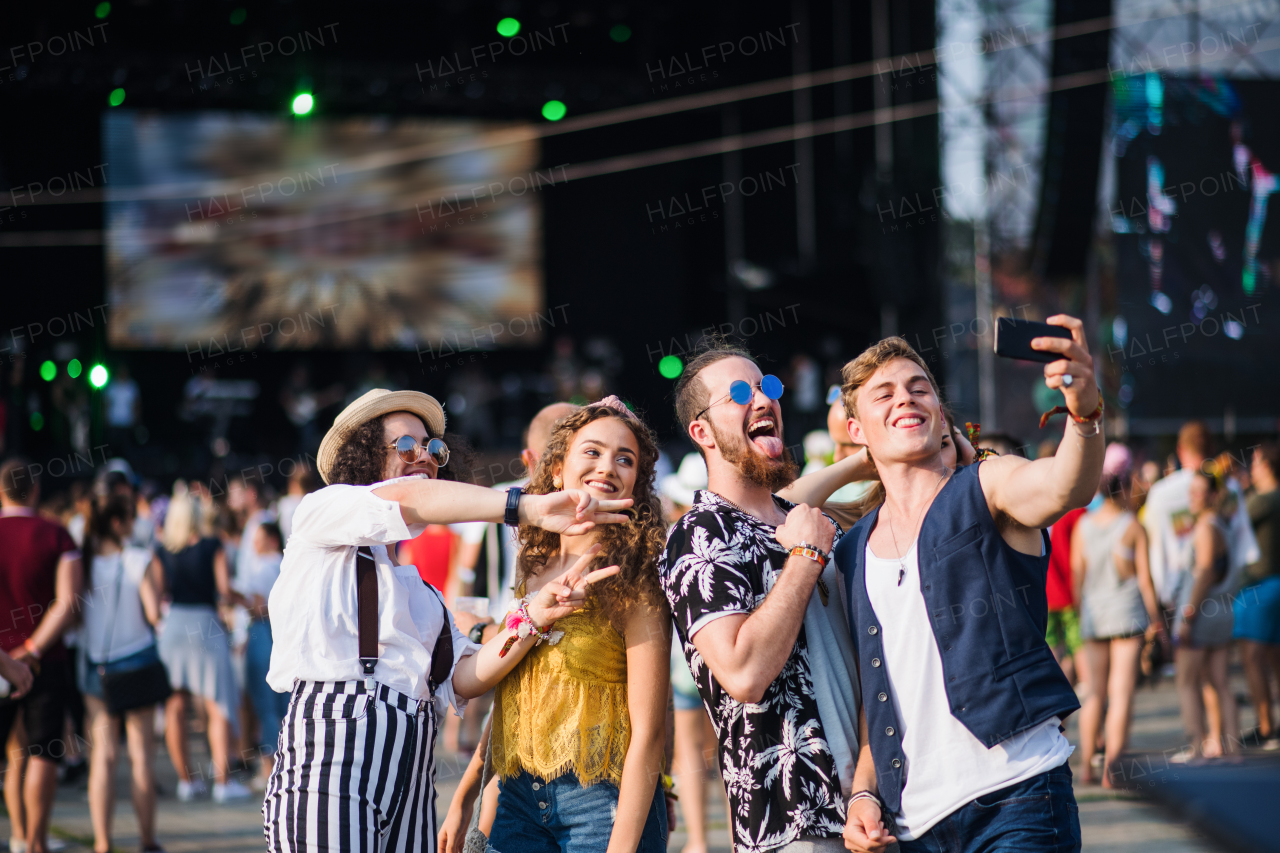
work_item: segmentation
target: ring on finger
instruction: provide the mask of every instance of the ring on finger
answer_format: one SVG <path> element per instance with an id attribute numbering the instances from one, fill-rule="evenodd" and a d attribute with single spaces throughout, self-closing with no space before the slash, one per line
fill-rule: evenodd
<path id="1" fill-rule="evenodd" d="M 1065 373 L 1062 378 L 1062 385 L 1065 387 L 1071 387 L 1073 383 L 1073 377 L 1070 373 Z"/>

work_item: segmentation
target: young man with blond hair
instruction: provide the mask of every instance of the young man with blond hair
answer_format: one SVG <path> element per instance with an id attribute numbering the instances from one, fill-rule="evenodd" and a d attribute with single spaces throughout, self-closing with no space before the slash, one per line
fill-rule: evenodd
<path id="1" fill-rule="evenodd" d="M 942 462 L 943 411 L 937 384 L 921 357 L 901 337 L 883 340 L 844 367 L 842 391 L 851 441 L 867 446 L 886 490 L 885 502 L 858 522 L 835 547 L 835 560 L 844 575 L 851 634 L 857 650 L 868 735 L 860 751 L 859 770 L 873 762 L 875 783 L 851 796 L 844 838 L 851 851 L 879 851 L 896 836 L 904 853 L 989 850 L 1074 851 L 1080 848 L 1079 824 L 1067 761 L 1072 749 L 1062 733 L 1061 721 L 1080 706 L 1045 641 L 1048 526 L 1070 509 L 1085 505 L 1097 490 L 1104 453 L 1100 399 L 1080 320 L 1059 314 L 1047 322 L 1070 329 L 1072 338 L 1036 338 L 1032 347 L 1063 356 L 1044 367 L 1046 386 L 1063 392 L 1069 417 L 1056 455 L 1036 461 L 1005 455 L 952 471 Z"/>

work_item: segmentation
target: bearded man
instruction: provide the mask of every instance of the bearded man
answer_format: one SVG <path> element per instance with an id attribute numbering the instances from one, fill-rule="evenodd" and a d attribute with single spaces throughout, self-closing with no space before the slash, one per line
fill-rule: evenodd
<path id="1" fill-rule="evenodd" d="M 659 567 L 685 656 L 718 736 L 721 767 L 729 801 L 735 847 L 740 853 L 844 851 L 845 797 L 852 791 L 859 747 L 857 677 L 837 584 L 838 571 L 828 558 L 841 529 L 818 509 L 791 503 L 772 494 L 796 479 L 797 467 L 785 447 L 779 402 L 784 387 L 775 376 L 765 376 L 745 350 L 720 346 L 697 355 L 687 365 L 676 387 L 676 417 L 707 462 L 709 488 L 695 492 L 694 506 L 673 526 Z"/>

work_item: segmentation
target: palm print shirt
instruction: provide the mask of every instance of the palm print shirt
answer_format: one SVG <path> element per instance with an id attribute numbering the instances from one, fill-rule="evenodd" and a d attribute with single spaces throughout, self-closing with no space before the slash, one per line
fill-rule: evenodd
<path id="1" fill-rule="evenodd" d="M 690 639 L 701 627 L 721 616 L 752 613 L 760 606 L 782 570 L 790 554 L 775 539 L 775 528 L 744 512 L 709 490 L 697 491 L 693 507 L 671 529 L 660 565 L 663 583 L 687 662 L 717 733 L 722 774 L 731 808 L 735 846 L 740 853 L 765 853 L 806 836 L 839 837 L 843 831 L 846 815 L 836 767 L 820 722 L 803 624 L 789 658 L 758 704 L 743 704 L 732 698 L 711 673 Z M 775 496 L 774 500 L 785 513 L 795 505 Z M 834 521 L 837 543 L 841 531 Z"/>

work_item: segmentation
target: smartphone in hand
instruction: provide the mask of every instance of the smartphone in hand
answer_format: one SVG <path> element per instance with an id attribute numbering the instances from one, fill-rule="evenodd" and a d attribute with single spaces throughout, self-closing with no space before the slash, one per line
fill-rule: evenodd
<path id="1" fill-rule="evenodd" d="M 996 320 L 995 329 L 995 354 L 1001 357 L 1048 363 L 1067 357 L 1057 353 L 1036 350 L 1031 347 L 1031 340 L 1040 337 L 1055 337 L 1068 339 L 1072 337 L 1070 330 L 1064 327 L 1041 322 L 1002 317 Z"/>

